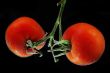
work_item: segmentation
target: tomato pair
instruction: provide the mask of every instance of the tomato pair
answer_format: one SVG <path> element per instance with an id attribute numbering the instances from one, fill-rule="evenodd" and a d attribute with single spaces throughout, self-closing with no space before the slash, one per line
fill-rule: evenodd
<path id="1" fill-rule="evenodd" d="M 91 25 L 86 23 L 78 23 L 76 24 L 75 24 L 71 26 L 65 31 L 63 35 L 63 39 L 66 40 L 70 41 L 70 43 L 72 46 L 70 50 L 71 51 L 66 54 L 66 55 L 68 59 L 69 60 L 73 63 L 79 65 L 87 65 L 91 64 L 95 62 L 100 58 L 104 51 L 105 46 L 105 42 L 104 38 L 102 34 L 98 29 Z M 28 54 L 27 51 L 31 51 L 26 47 L 25 43 L 26 45 L 27 40 L 38 41 L 43 38 L 44 34 L 45 36 L 45 32 L 42 28 L 34 19 L 27 17 L 21 17 L 15 20 L 15 21 L 11 23 L 11 25 L 7 28 L 5 37 L 6 41 L 6 43 L 8 47 L 12 52 L 18 56 L 23 57 L 28 57 L 34 55 L 32 54 Z M 37 50 L 41 49 L 44 45 L 46 43 L 42 43 L 42 44 L 37 46 Z"/>

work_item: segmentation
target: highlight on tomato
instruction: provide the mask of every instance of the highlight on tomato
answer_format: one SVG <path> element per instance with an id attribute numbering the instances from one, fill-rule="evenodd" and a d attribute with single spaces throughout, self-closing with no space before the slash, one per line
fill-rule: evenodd
<path id="1" fill-rule="evenodd" d="M 43 42 L 40 44 L 36 46 L 34 46 L 35 42 L 40 40 L 41 39 L 45 36 L 45 32 L 41 26 L 40 26 L 38 22 L 37 22 L 33 19 L 29 17 L 23 16 L 24 17 L 20 17 L 13 21 L 8 27 L 6 31 L 5 36 L 6 43 L 10 51 L 11 51 L 16 55 L 20 57 L 28 57 L 34 55 L 32 54 L 37 54 L 40 49 L 45 45 L 45 42 Z"/>
<path id="2" fill-rule="evenodd" d="M 70 52 L 67 52 L 66 56 L 68 59 L 69 60 L 73 63 L 77 65 L 79 65 L 83 66 L 92 64 L 98 61 L 101 57 L 104 52 L 105 48 L 105 40 L 103 34 L 95 27 L 87 23 L 80 22 L 80 23 L 73 24 L 73 25 L 66 29 L 66 30 L 63 35 L 63 39 L 70 41 L 71 45 L 71 47 Z"/>

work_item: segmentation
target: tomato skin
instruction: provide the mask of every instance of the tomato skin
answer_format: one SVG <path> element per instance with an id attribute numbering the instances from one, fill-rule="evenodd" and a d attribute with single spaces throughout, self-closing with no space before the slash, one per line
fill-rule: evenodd
<path id="1" fill-rule="evenodd" d="M 91 25 L 87 23 L 77 23 L 71 26 L 64 32 L 63 39 L 68 40 L 71 42 L 72 47 L 70 51 L 70 52 L 67 53 L 66 56 L 71 62 L 77 65 L 79 65 L 83 66 L 92 64 L 98 60 L 100 58 L 104 51 L 105 47 L 105 40 L 102 34 L 98 29 Z"/>
<path id="2" fill-rule="evenodd" d="M 5 36 L 6 43 L 9 49 L 10 50 L 16 55 L 20 57 L 28 57 L 33 55 L 31 54 L 27 54 L 26 51 L 27 47 L 26 46 L 26 41 L 29 40 L 33 40 L 31 41 L 35 42 L 41 39 L 45 34 L 45 33 L 41 26 L 33 19 L 29 17 L 24 17 L 26 16 L 22 17 L 21 17 L 12 22 L 9 26 L 6 31 Z M 40 49 L 44 46 L 44 44 L 46 43 L 41 44 L 43 45 L 37 46 L 39 50 Z"/>

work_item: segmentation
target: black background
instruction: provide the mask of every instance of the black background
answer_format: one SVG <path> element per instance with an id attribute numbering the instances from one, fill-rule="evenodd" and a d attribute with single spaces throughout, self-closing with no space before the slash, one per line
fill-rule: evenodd
<path id="1" fill-rule="evenodd" d="M 32 2 L 34 1 L 19 2 L 15 1 L 14 3 L 6 5 L 2 5 L 0 9 L 0 65 L 6 66 L 1 68 L 10 68 L 10 71 L 14 73 L 13 69 L 14 67 L 14 70 L 22 72 L 23 71 L 34 73 L 45 73 L 43 72 L 50 73 L 54 73 L 52 72 L 61 73 L 73 73 L 96 72 L 109 71 L 110 67 L 110 50 L 109 46 L 110 40 L 110 17 L 110 8 L 109 2 L 105 1 L 87 1 L 71 0 L 67 0 L 67 2 L 63 16 L 62 20 L 63 32 L 71 25 L 75 23 L 81 22 L 85 22 L 89 23 L 94 26 L 98 28 L 103 34 L 105 38 L 106 42 L 105 52 L 104 53 L 100 59 L 100 60 L 93 64 L 88 66 L 81 67 L 71 63 L 66 57 L 67 56 L 63 56 L 61 57 L 59 62 L 58 63 L 54 63 L 51 53 L 47 53 L 46 50 L 49 49 L 46 45 L 42 50 L 44 54 L 45 55 L 41 58 L 40 58 L 36 55 L 33 56 L 28 58 L 20 58 L 18 57 L 8 50 L 8 49 L 5 42 L 5 32 L 9 24 L 17 18 L 23 16 L 27 16 L 32 18 L 36 20 L 42 27 L 45 31 L 49 33 L 52 29 L 54 25 L 55 20 L 56 20 L 59 9 L 60 8 L 56 6 L 56 3 L 60 1 L 58 0 L 35 0 L 37 1 Z M 57 33 L 56 35 L 56 39 L 58 37 Z M 9 6 L 10 5 L 12 6 Z"/>

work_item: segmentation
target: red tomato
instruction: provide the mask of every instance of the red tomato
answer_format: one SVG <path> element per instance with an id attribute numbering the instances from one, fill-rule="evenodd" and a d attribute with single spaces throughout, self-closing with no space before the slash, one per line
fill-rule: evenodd
<path id="1" fill-rule="evenodd" d="M 77 65 L 81 65 L 81 66 L 93 64 L 95 62 L 100 58 L 104 51 L 105 46 L 105 42 L 104 37 L 100 31 L 98 29 L 91 25 L 87 23 L 77 23 L 77 24 L 70 26 L 64 33 L 63 37 L 65 40 L 69 40 L 70 41 L 72 46 L 70 52 L 67 53 L 66 56 L 71 62 Z"/>
<path id="2" fill-rule="evenodd" d="M 28 57 L 34 55 L 32 54 L 28 54 L 27 55 L 26 50 L 28 51 L 26 45 L 26 41 L 29 40 L 33 40 L 31 41 L 35 42 L 41 39 L 45 34 L 44 30 L 42 28 L 34 19 L 27 17 L 21 17 L 15 20 L 15 21 L 11 23 L 9 27 L 7 28 L 5 36 L 6 43 L 9 49 L 10 50 L 16 55 L 20 57 Z M 45 43 L 40 44 L 42 45 L 37 46 L 38 49 L 36 50 L 38 50 L 43 47 Z"/>

